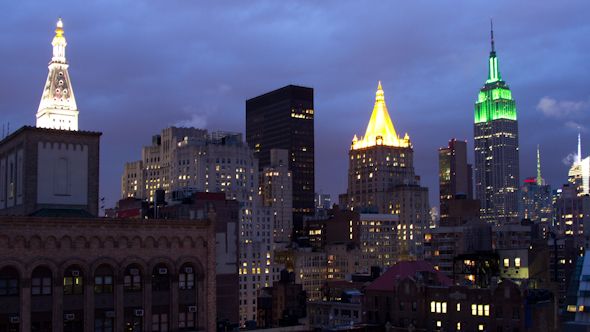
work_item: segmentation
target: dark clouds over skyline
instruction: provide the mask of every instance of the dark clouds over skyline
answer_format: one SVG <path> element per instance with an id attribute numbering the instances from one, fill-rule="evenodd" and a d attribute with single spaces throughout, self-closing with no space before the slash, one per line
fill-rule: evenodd
<path id="1" fill-rule="evenodd" d="M 119 200 L 124 163 L 141 159 L 141 147 L 151 143 L 151 137 L 170 125 L 196 126 L 206 129 L 245 132 L 245 100 L 292 83 L 315 88 L 316 188 L 331 192 L 333 202 L 345 191 L 350 143 L 354 135 L 363 136 L 371 114 L 378 82 L 382 82 L 386 103 L 395 128 L 399 135 L 409 134 L 414 148 L 416 173 L 430 190 L 430 206 L 438 206 L 438 147 L 446 147 L 449 138 L 467 140 L 469 149 L 473 150 L 473 116 L 475 99 L 488 74 L 487 64 L 490 48 L 489 19 L 494 16 L 494 32 L 501 76 L 511 88 L 517 106 L 520 140 L 521 180 L 536 175 L 536 144 L 540 145 L 543 177 L 556 189 L 566 182 L 568 168 L 563 161 L 576 149 L 578 126 L 582 134 L 583 156 L 588 140 L 590 97 L 587 59 L 590 52 L 590 2 L 560 3 L 552 1 L 492 2 L 466 1 L 440 2 L 418 1 L 321 1 L 275 2 L 126 1 L 72 2 L 1 2 L 1 45 L 0 116 L 3 124 L 10 123 L 11 133 L 23 125 L 33 125 L 45 81 L 57 17 L 62 16 L 67 43 L 66 53 L 73 88 L 80 113 L 79 129 L 101 132 L 100 196 L 108 198 L 107 207 Z"/>

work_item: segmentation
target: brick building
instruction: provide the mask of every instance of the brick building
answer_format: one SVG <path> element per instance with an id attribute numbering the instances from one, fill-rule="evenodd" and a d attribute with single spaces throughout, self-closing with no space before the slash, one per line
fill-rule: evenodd
<path id="1" fill-rule="evenodd" d="M 217 319 L 226 319 L 228 324 L 235 324 L 236 327 L 239 322 L 239 298 L 240 280 L 238 272 L 239 239 L 238 228 L 240 203 L 235 200 L 226 200 L 225 193 L 213 193 L 197 192 L 188 199 L 184 200 L 187 204 L 179 204 L 162 207 L 159 211 L 159 217 L 164 219 L 185 220 L 205 219 L 216 218 L 216 245 Z"/>
<path id="2" fill-rule="evenodd" d="M 214 273 L 216 264 L 215 243 L 215 219 L 188 221 L 109 219 L 68 219 L 25 217 L 3 217 L 0 221 L 0 287 L 0 328 L 19 331 L 87 331 L 112 327 L 114 332 L 133 328 L 141 330 L 156 326 L 160 331 L 197 330 L 213 331 L 215 327 L 216 282 Z"/>
<path id="3" fill-rule="evenodd" d="M 475 288 L 453 285 L 450 279 L 434 270 L 430 264 L 423 262 L 401 262 L 384 274 L 365 289 L 367 322 L 384 326 L 389 323 L 395 331 L 406 331 L 410 329 L 410 325 L 417 331 L 493 331 L 559 331 L 561 327 L 559 323 L 557 305 L 553 293 L 544 289 L 531 289 L 525 280 L 520 285 L 507 278 L 498 284 L 495 278 L 489 288 Z"/>

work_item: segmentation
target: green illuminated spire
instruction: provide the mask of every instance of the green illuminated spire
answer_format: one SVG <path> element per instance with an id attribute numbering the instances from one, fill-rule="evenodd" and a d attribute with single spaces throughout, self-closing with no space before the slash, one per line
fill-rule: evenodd
<path id="1" fill-rule="evenodd" d="M 498 62 L 494 46 L 493 27 L 493 22 L 491 19 L 491 45 L 492 49 L 490 53 L 489 64 L 489 74 L 488 79 L 485 83 L 491 83 L 499 81 L 502 81 L 499 70 L 498 66 Z"/>
<path id="2" fill-rule="evenodd" d="M 511 92 L 509 88 L 501 78 L 498 66 L 498 62 L 494 46 L 493 29 L 493 24 L 492 22 L 491 37 L 491 43 L 492 49 L 489 60 L 489 74 L 486 83 L 479 93 L 478 99 L 475 106 L 475 123 L 486 122 L 501 119 L 517 120 L 515 103 L 511 96 Z"/>
<path id="3" fill-rule="evenodd" d="M 537 185 L 541 186 L 542 184 L 541 172 L 540 163 L 540 159 L 539 146 L 537 143 L 537 180 L 536 178 Z"/>

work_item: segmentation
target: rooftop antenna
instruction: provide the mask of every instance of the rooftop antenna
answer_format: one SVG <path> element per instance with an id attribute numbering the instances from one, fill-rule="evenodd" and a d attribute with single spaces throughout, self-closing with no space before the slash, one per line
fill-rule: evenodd
<path id="1" fill-rule="evenodd" d="M 581 152 L 581 142 L 580 129 L 578 128 L 579 133 L 578 134 L 578 163 L 581 163 L 582 159 Z"/>
<path id="2" fill-rule="evenodd" d="M 492 52 L 495 52 L 494 45 L 493 28 L 493 18 L 491 15 L 491 44 Z"/>

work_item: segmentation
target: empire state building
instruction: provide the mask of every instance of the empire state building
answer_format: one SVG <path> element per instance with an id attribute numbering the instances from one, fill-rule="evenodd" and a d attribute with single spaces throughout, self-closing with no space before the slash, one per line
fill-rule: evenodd
<path id="1" fill-rule="evenodd" d="M 476 197 L 480 202 L 481 218 L 497 225 L 506 224 L 518 220 L 519 158 L 518 126 L 515 102 L 512 98 L 510 89 L 502 79 L 498 66 L 498 61 L 494 47 L 493 29 L 491 30 L 492 48 L 489 59 L 489 75 L 485 84 L 480 90 L 475 107 L 474 140 L 475 144 L 475 163 Z"/>

